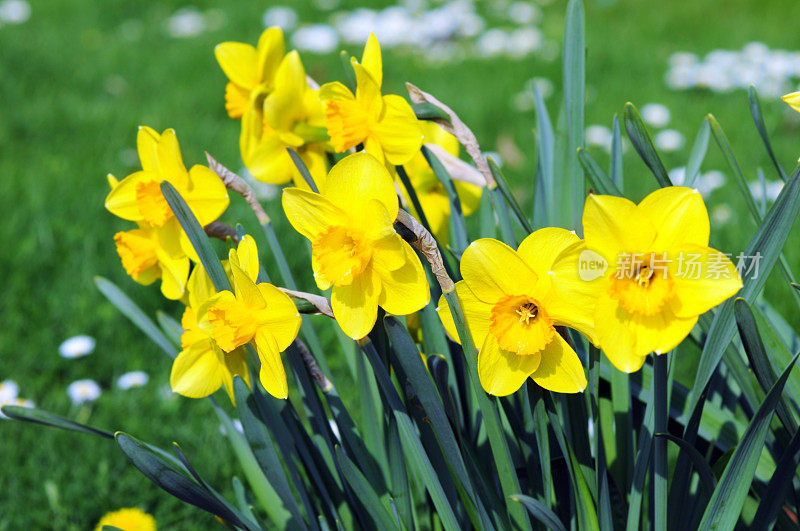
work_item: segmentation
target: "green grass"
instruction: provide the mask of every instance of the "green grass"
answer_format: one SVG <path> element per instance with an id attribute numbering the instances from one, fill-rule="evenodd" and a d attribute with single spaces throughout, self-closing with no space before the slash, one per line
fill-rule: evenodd
<path id="1" fill-rule="evenodd" d="M 233 169 L 238 169 L 238 123 L 228 119 L 221 104 L 225 80 L 213 57 L 213 45 L 226 39 L 256 42 L 266 2 L 223 4 L 226 25 L 192 39 L 170 39 L 162 29 L 163 23 L 183 2 L 34 0 L 32 18 L 21 26 L 0 26 L 0 173 L 2 177 L 0 239 L 0 378 L 18 381 L 22 395 L 46 409 L 108 429 L 120 429 L 164 447 L 177 440 L 199 471 L 223 492 L 230 493 L 230 477 L 237 471 L 209 403 L 176 397 L 164 399 L 160 390 L 168 383 L 170 361 L 130 325 L 94 288 L 92 277 L 102 274 L 118 284 L 151 315 L 161 307 L 178 318 L 181 305 L 163 301 L 156 287 L 142 288 L 125 276 L 113 247 L 112 235 L 131 226 L 103 210 L 107 172 L 123 177 L 137 168 L 129 162 L 138 124 L 176 128 L 186 164 L 201 163 L 205 149 Z M 800 4 L 792 0 L 774 1 L 767 10 L 759 0 L 682 0 L 658 4 L 626 0 L 611 4 L 587 0 L 587 123 L 609 124 L 625 103 L 664 102 L 673 113 L 671 126 L 687 136 L 686 149 L 663 157 L 668 168 L 684 164 L 700 122 L 709 111 L 720 120 L 749 179 L 760 165 L 771 180 L 776 178 L 751 122 L 744 90 L 722 95 L 704 91 L 670 92 L 663 80 L 669 55 L 679 49 L 704 54 L 715 48 L 737 49 L 754 39 L 776 48 L 796 49 Z M 28 528 L 87 529 L 105 512 L 123 506 L 139 506 L 154 513 L 162 529 L 208 528 L 213 519 L 166 496 L 130 466 L 112 442 L 4 421 L 0 425 L 0 529 Z M 452 106 L 475 131 L 484 149 L 495 149 L 500 138 L 511 138 L 523 157 L 505 169 L 519 198 L 530 200 L 534 162 L 534 112 L 517 113 L 510 102 L 532 76 L 544 76 L 560 87 L 560 63 L 535 59 L 467 60 L 459 64 L 431 67 L 414 57 L 385 54 L 386 89 L 403 94 L 402 81 L 409 80 Z M 779 157 L 788 171 L 797 159 L 800 117 L 778 101 L 763 101 L 765 117 Z M 731 183 L 712 196 L 709 207 L 728 202 L 738 215 L 726 228 L 715 228 L 711 239 L 717 248 L 734 254 L 743 249 L 755 227 Z M 92 407 L 72 408 L 64 390 L 70 381 L 91 377 L 107 391 Z M 655 187 L 655 181 L 631 149 L 624 159 L 629 196 L 638 199 Z M 62 339 L 85 332 L 97 338 L 97 350 L 81 360 L 63 360 L 56 351 Z M 304 57 L 309 73 L 319 81 L 343 78 L 338 57 Z M 555 1 L 545 9 L 543 28 L 547 36 L 561 40 L 565 2 Z M 143 369 L 152 376 L 146 388 L 128 391 L 114 390 L 114 380 L 125 371 Z M 266 205 L 287 248 L 300 249 L 301 239 L 286 223 L 277 201 Z M 777 277 L 768 286 L 766 295 L 786 316 L 795 308 L 786 290 Z M 314 289 L 305 253 L 288 253 L 301 288 Z M 239 200 L 222 219 L 242 223 L 256 233 L 257 223 Z M 704 169 L 727 170 L 712 140 Z M 141 38 L 127 41 L 122 30 L 131 19 L 141 21 Z M 308 20 L 324 19 L 304 2 L 300 5 Z M 792 265 L 800 258 L 796 245 L 788 245 L 787 257 Z M 334 354 L 328 360 L 340 375 L 345 364 Z M 554 119 L 558 110 L 557 95 L 547 101 Z M 216 5 L 206 1 L 194 1 L 202 10 Z M 592 151 L 605 164 L 606 155 Z"/>

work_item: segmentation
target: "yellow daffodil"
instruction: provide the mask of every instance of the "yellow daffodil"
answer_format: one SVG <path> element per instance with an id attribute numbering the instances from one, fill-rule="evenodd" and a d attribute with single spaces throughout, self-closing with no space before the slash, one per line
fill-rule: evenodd
<path id="1" fill-rule="evenodd" d="M 223 352 L 215 343 L 210 333 L 199 326 L 199 320 L 204 316 L 205 304 L 216 292 L 208 275 L 201 265 L 197 265 L 188 280 L 188 303 L 181 320 L 181 325 L 184 331 L 181 337 L 181 351 L 174 361 L 170 376 L 170 384 L 174 392 L 192 398 L 202 398 L 215 392 L 223 385 L 233 403 L 233 377 L 239 375 L 250 385 L 250 379 L 246 364 L 246 356 L 244 348 L 239 348 L 227 353 Z M 248 253 L 256 247 L 251 237 L 245 236 L 236 249 L 239 254 Z M 230 269 L 226 261 L 225 268 Z"/>
<path id="2" fill-rule="evenodd" d="M 613 196 L 589 195 L 583 213 L 584 242 L 566 250 L 553 267 L 554 284 L 559 288 L 590 295 L 580 300 L 581 305 L 590 306 L 594 297 L 594 317 L 597 343 L 616 367 L 625 372 L 638 371 L 651 351 L 661 355 L 676 347 L 690 332 L 700 315 L 735 294 L 743 284 L 735 266 L 725 254 L 708 247 L 710 228 L 708 214 L 701 195 L 695 190 L 683 187 L 666 187 L 651 193 L 637 205 L 626 199 Z"/>
<path id="3" fill-rule="evenodd" d="M 781 99 L 786 103 L 793 109 L 800 112 L 800 91 L 784 95 Z"/>
<path id="4" fill-rule="evenodd" d="M 190 262 L 178 240 L 170 238 L 167 231 L 145 226 L 141 228 L 115 233 L 114 238 L 116 248 L 126 272 L 137 282 L 143 285 L 148 285 L 160 278 L 162 293 L 166 298 L 176 300 L 182 298 L 189 273 Z"/>
<path id="5" fill-rule="evenodd" d="M 434 236 L 441 242 L 447 243 L 449 239 L 449 232 L 450 202 L 447 192 L 430 167 L 422 153 L 419 152 L 404 166 Z M 459 143 L 456 137 L 432 122 L 422 122 L 425 143 L 431 143 L 441 146 L 448 153 L 457 158 L 459 152 Z M 479 206 L 482 188 L 473 184 L 454 179 L 455 188 L 461 203 L 463 216 L 467 216 L 472 214 Z M 407 204 L 411 206 L 411 200 L 402 184 L 400 187 Z M 410 206 L 410 213 L 419 219 L 417 212 Z"/>
<path id="6" fill-rule="evenodd" d="M 300 175 L 286 149 L 290 147 L 300 155 L 318 186 L 324 178 L 327 168 L 325 153 L 328 138 L 324 126 L 323 108 L 319 98 L 319 90 L 310 89 L 298 52 L 292 51 L 284 57 L 274 77 L 274 88 L 261 104 L 254 105 L 244 112 L 240 141 L 240 149 L 244 164 L 257 180 L 277 184 L 285 184 L 294 178 L 296 186 L 309 188 Z"/>
<path id="7" fill-rule="evenodd" d="M 423 268 L 413 249 L 394 231 L 393 224 L 399 208 L 394 184 L 388 170 L 374 157 L 367 153 L 358 153 L 345 158 L 332 168 L 319 194 L 296 188 L 284 189 L 282 200 L 284 211 L 293 227 L 312 242 L 312 266 L 317 286 L 323 290 L 332 287 L 331 302 L 333 313 L 346 334 L 356 340 L 367 335 L 376 322 L 378 306 L 395 315 L 406 315 L 422 308 L 430 300 L 429 289 Z"/>
<path id="8" fill-rule="evenodd" d="M 538 385 L 552 391 L 570 393 L 582 392 L 587 383 L 583 367 L 577 355 L 557 330 L 556 326 L 572 327 L 592 337 L 592 312 L 573 304 L 554 290 L 549 271 L 554 259 L 564 250 L 580 240 L 574 233 L 558 228 L 545 228 L 532 233 L 520 245 L 517 251 L 494 239 L 481 239 L 474 242 L 463 253 L 460 266 L 463 280 L 457 283 L 455 288 L 474 342 L 480 349 L 478 356 L 478 372 L 481 383 L 486 392 L 498 396 L 505 396 L 518 390 L 530 376 Z M 441 297 L 438 310 L 441 319 L 450 336 L 459 340 L 447 300 Z"/>
<path id="9" fill-rule="evenodd" d="M 325 119 L 332 145 L 337 152 L 342 152 L 363 143 L 365 150 L 381 162 L 391 165 L 401 165 L 407 163 L 421 148 L 422 133 L 418 121 L 413 110 L 406 100 L 396 95 L 381 96 L 382 76 L 382 63 L 380 45 L 372 33 L 365 46 L 361 63 L 352 58 L 351 62 L 355 71 L 357 87 L 355 96 L 344 84 L 338 82 L 328 83 L 321 87 L 320 98 L 325 104 Z"/>
<path id="10" fill-rule="evenodd" d="M 138 153 L 143 169 L 128 176 L 117 184 L 107 196 L 105 206 L 112 213 L 121 218 L 142 223 L 155 227 L 162 227 L 176 220 L 160 189 L 161 182 L 169 181 L 181 195 L 197 218 L 201 225 L 205 225 L 217 219 L 228 206 L 229 200 L 224 184 L 214 172 L 203 166 L 195 165 L 188 172 L 184 165 L 174 130 L 168 129 L 160 135 L 151 128 L 142 126 L 139 130 L 137 137 Z"/>
<path id="11" fill-rule="evenodd" d="M 254 242 L 250 238 L 247 246 L 230 251 L 229 262 L 233 279 L 233 291 L 222 291 L 209 298 L 202 306 L 199 326 L 212 337 L 217 346 L 229 355 L 248 343 L 254 344 L 261 364 L 259 379 L 267 392 L 278 398 L 286 398 L 288 394 L 287 379 L 280 355 L 296 338 L 301 323 L 301 319 L 296 307 L 289 297 L 273 285 L 266 283 L 257 283 L 258 269 L 258 260 Z"/>
<path id="12" fill-rule="evenodd" d="M 229 80 L 225 92 L 226 110 L 231 118 L 240 119 L 254 101 L 272 91 L 275 74 L 285 52 L 284 36 L 280 27 L 270 27 L 263 32 L 256 48 L 249 44 L 237 42 L 224 42 L 215 47 L 215 57 Z"/>
<path id="13" fill-rule="evenodd" d="M 104 515 L 95 527 L 95 531 L 101 531 L 104 526 L 111 526 L 126 531 L 156 531 L 156 522 L 153 516 L 137 508 L 123 508 L 116 511 L 110 512 Z"/>
<path id="14" fill-rule="evenodd" d="M 108 179 L 111 190 L 106 199 L 105 205 L 108 210 L 119 217 L 136 222 L 140 228 L 115 234 L 115 242 L 124 267 L 134 280 L 143 284 L 149 284 L 162 277 L 162 292 L 167 298 L 178 299 L 183 296 L 189 269 L 189 257 L 195 258 L 195 252 L 161 192 L 160 183 L 167 180 L 178 190 L 202 225 L 212 222 L 228 207 L 229 199 L 224 184 L 210 169 L 197 165 L 187 171 L 182 160 L 175 132 L 169 129 L 160 135 L 148 127 L 140 127 L 137 138 L 138 150 L 143 169 L 119 181 L 109 174 Z"/>

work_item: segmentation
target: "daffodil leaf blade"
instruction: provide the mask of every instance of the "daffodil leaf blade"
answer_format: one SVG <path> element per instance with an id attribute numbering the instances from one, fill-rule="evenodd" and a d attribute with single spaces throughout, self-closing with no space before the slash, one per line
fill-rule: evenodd
<path id="1" fill-rule="evenodd" d="M 520 224 L 527 234 L 532 233 L 533 229 L 531 224 L 511 190 L 500 168 L 490 156 L 487 160 L 492 174 L 506 202 L 511 208 Z"/>
<path id="2" fill-rule="evenodd" d="M 138 469 L 155 484 L 170 494 L 183 501 L 211 513 L 244 529 L 256 531 L 261 528 L 257 524 L 244 518 L 232 505 L 213 494 L 197 482 L 180 462 L 173 456 L 162 450 L 150 445 L 122 432 L 118 432 L 115 436 L 116 441 L 120 448 L 134 466 Z"/>
<path id="3" fill-rule="evenodd" d="M 564 226 L 570 228 L 577 226 L 580 220 L 580 214 L 585 198 L 585 181 L 577 156 L 577 149 L 583 145 L 584 127 L 585 83 L 585 59 L 586 53 L 584 7 L 581 0 L 570 0 L 567 5 L 565 24 L 563 62 L 564 120 L 566 135 L 563 158 L 564 162 L 563 197 L 564 205 L 568 207 L 567 214 L 569 218 Z"/>
<path id="4" fill-rule="evenodd" d="M 110 439 L 114 439 L 114 434 L 104 430 L 88 426 L 65 418 L 37 408 L 12 405 L 4 405 L 0 410 L 6 417 L 16 420 L 33 423 L 55 428 L 98 436 Z"/>
<path id="5" fill-rule="evenodd" d="M 744 252 L 744 256 L 759 257 L 758 274 L 744 277 L 743 288 L 739 291 L 738 296 L 751 302 L 760 292 L 779 257 L 794 221 L 800 212 L 800 168 L 797 168 L 764 219 Z M 734 315 L 733 300 L 729 299 L 719 307 L 713 319 L 703 348 L 690 399 L 692 406 L 697 402 L 699 393 L 705 388 L 729 344 L 735 335 L 736 328 Z"/>
<path id="6" fill-rule="evenodd" d="M 716 528 L 723 529 L 733 529 L 739 517 L 740 512 L 749 491 L 774 412 L 779 403 L 786 381 L 800 354 L 797 354 L 792 360 L 772 387 L 752 419 L 739 443 L 735 449 L 705 510 L 699 528 L 704 529 Z"/>
<path id="7" fill-rule="evenodd" d="M 167 337 L 143 311 L 120 289 L 112 282 L 102 277 L 95 277 L 94 282 L 100 292 L 126 317 L 150 339 L 169 356 L 174 359 L 177 355 L 177 350 L 175 346 Z"/>
<path id="8" fill-rule="evenodd" d="M 532 497 L 520 494 L 515 494 L 510 499 L 523 504 L 530 514 L 533 517 L 548 529 L 555 531 L 566 531 L 566 529 L 555 513 L 540 501 Z"/>
<path id="9" fill-rule="evenodd" d="M 586 176 L 595 192 L 600 194 L 607 195 L 622 196 L 622 192 L 617 187 L 613 180 L 606 174 L 590 154 L 581 147 L 578 151 L 578 157 L 584 170 Z"/>
<path id="10" fill-rule="evenodd" d="M 301 176 L 309 187 L 312 192 L 319 193 L 319 190 L 305 163 L 296 151 L 290 147 L 287 147 L 286 149 L 291 159 Z"/>
<path id="11" fill-rule="evenodd" d="M 555 206 L 555 180 L 554 176 L 555 144 L 554 132 L 551 120 L 538 86 L 534 84 L 532 88 L 536 105 L 537 125 L 536 133 L 537 141 L 537 169 L 534 189 L 535 195 L 533 203 L 534 207 L 534 220 L 537 226 L 549 226 L 555 223 L 552 219 Z"/>
<path id="12" fill-rule="evenodd" d="M 294 525 L 303 526 L 303 520 L 282 465 L 267 427 L 261 418 L 255 399 L 246 383 L 240 376 L 236 376 L 233 381 L 237 408 L 246 440 L 263 473 L 282 501 L 284 506 L 291 514 L 295 521 Z"/>
<path id="13" fill-rule="evenodd" d="M 156 319 L 161 329 L 170 342 L 179 347 L 181 336 L 184 330 L 179 322 L 171 316 L 162 310 L 158 310 L 156 313 Z"/>
<path id="14" fill-rule="evenodd" d="M 217 291 L 232 290 L 230 282 L 225 273 L 219 258 L 212 248 L 205 232 L 195 216 L 177 190 L 167 181 L 162 181 L 161 186 L 162 193 L 187 236 Z"/>
<path id="15" fill-rule="evenodd" d="M 388 507 L 385 506 L 378 495 L 367 480 L 362 473 L 350 459 L 344 450 L 341 446 L 336 446 L 335 451 L 335 457 L 339 467 L 342 469 L 342 474 L 345 479 L 356 495 L 372 519 L 377 529 L 384 531 L 396 530 L 398 527 Z"/>
<path id="16" fill-rule="evenodd" d="M 797 430 L 792 437 L 776 467 L 775 472 L 767 484 L 766 491 L 770 494 L 761 500 L 751 525 L 751 529 L 768 529 L 772 528 L 787 497 L 791 491 L 793 479 L 800 461 L 800 430 Z"/>
<path id="17" fill-rule="evenodd" d="M 623 164 L 622 162 L 623 148 L 618 115 L 615 114 L 613 120 L 613 127 L 611 153 L 610 168 L 609 175 L 612 181 L 620 190 L 624 190 Z"/>
<path id="18" fill-rule="evenodd" d="M 784 182 L 788 180 L 787 175 L 778 161 L 771 144 L 764 120 L 761 107 L 756 88 L 752 85 L 748 87 L 748 101 L 751 114 L 759 134 L 770 158 L 774 165 L 778 174 Z"/>
<path id="19" fill-rule="evenodd" d="M 456 252 L 460 254 L 469 244 L 466 227 L 461 202 L 455 187 L 454 181 L 447 170 L 435 154 L 425 146 L 423 144 L 421 151 L 432 171 L 442 184 L 447 193 L 450 204 L 450 215 L 451 239 L 454 243 Z"/>
<path id="20" fill-rule="evenodd" d="M 408 523 L 408 528 L 414 528 L 415 515 L 412 503 L 411 489 L 409 483 L 408 473 L 405 466 L 406 460 L 402 447 L 396 421 L 391 417 L 388 424 L 388 438 L 387 451 L 390 470 L 391 490 L 393 497 L 393 506 L 397 512 L 396 520 Z"/>
<path id="21" fill-rule="evenodd" d="M 706 155 L 710 137 L 710 126 L 707 120 L 703 120 L 693 145 L 686 167 L 684 180 L 682 184 L 687 187 L 692 187 L 699 174 L 700 167 Z"/>
<path id="22" fill-rule="evenodd" d="M 427 102 L 422 102 L 418 103 L 414 103 L 411 105 L 418 120 L 443 120 L 450 123 L 450 117 L 445 111 L 433 103 Z"/>
<path id="23" fill-rule="evenodd" d="M 674 443 L 688 456 L 698 473 L 700 478 L 700 482 L 707 491 L 709 495 L 714 491 L 717 482 L 708 464 L 702 454 L 691 444 L 685 440 L 668 433 L 655 433 L 655 437 L 660 438 L 664 438 Z"/>
<path id="24" fill-rule="evenodd" d="M 636 151 L 655 177 L 660 187 L 672 186 L 672 183 L 664 166 L 654 146 L 650 135 L 637 109 L 632 103 L 628 102 L 624 108 L 624 120 L 626 131 L 630 140 Z"/>

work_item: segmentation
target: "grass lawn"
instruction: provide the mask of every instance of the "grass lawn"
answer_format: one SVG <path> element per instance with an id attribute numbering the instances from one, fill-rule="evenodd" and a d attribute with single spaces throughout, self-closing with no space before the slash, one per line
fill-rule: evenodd
<path id="1" fill-rule="evenodd" d="M 227 494 L 236 469 L 209 403 L 165 394 L 171 362 L 127 322 L 94 288 L 93 277 L 101 274 L 118 284 L 151 315 L 160 308 L 179 318 L 181 305 L 164 301 L 156 287 L 140 287 L 125 275 L 111 241 L 114 232 L 132 227 L 103 210 L 108 171 L 121 178 L 138 168 L 134 150 L 137 125 L 176 129 L 186 165 L 203 162 L 205 149 L 233 169 L 239 168 L 238 123 L 227 118 L 223 106 L 224 77 L 213 58 L 213 45 L 224 40 L 257 41 L 267 2 L 215 3 L 195 0 L 198 9 L 219 9 L 224 22 L 219 28 L 184 40 L 166 35 L 163 22 L 185 3 L 177 1 L 32 0 L 32 16 L 25 24 L 0 26 L 0 211 L 4 217 L 0 225 L 0 378 L 17 381 L 21 395 L 45 409 L 107 429 L 120 429 L 164 447 L 177 440 L 202 475 Z M 800 2 L 775 0 L 767 7 L 759 0 L 675 0 L 668 2 L 586 0 L 587 47 L 587 124 L 609 124 L 625 103 L 663 102 L 672 112 L 671 126 L 687 139 L 684 149 L 663 156 L 668 168 L 685 165 L 695 135 L 706 113 L 712 112 L 724 127 L 746 177 L 753 180 L 760 166 L 771 180 L 777 179 L 750 118 L 745 90 L 718 95 L 704 90 L 672 91 L 663 82 L 671 53 L 683 50 L 703 55 L 716 48 L 737 50 L 754 39 L 775 48 L 800 49 L 796 23 L 800 16 Z M 16 423 L 0 421 L 0 529 L 88 529 L 108 510 L 138 505 L 154 514 L 161 528 L 190 529 L 212 526 L 212 517 L 168 497 L 132 468 L 112 442 Z M 507 157 L 506 172 L 520 198 L 530 201 L 534 161 L 534 111 L 517 112 L 511 102 L 534 75 L 551 79 L 557 91 L 546 101 L 555 119 L 562 68 L 558 59 L 470 59 L 454 64 L 432 66 L 412 56 L 387 52 L 384 57 L 385 89 L 402 94 L 407 79 L 451 105 L 474 130 L 486 150 L 514 144 L 521 158 Z M 735 213 L 731 221 L 712 230 L 714 247 L 735 254 L 744 249 L 755 227 L 730 177 L 727 186 L 711 195 L 708 208 L 727 203 Z M 790 170 L 800 151 L 800 117 L 778 100 L 763 100 L 764 113 L 780 161 Z M 636 200 L 655 187 L 655 181 L 631 149 L 625 156 L 626 187 Z M 106 390 L 91 406 L 72 407 L 64 389 L 79 378 L 94 378 Z M 61 359 L 56 348 L 64 339 L 83 332 L 98 339 L 95 353 L 79 360 Z M 310 75 L 319 81 L 344 78 L 338 56 L 303 56 Z M 545 7 L 541 27 L 547 37 L 560 41 L 566 1 L 556 0 Z M 301 237 L 286 223 L 277 200 L 265 205 L 288 249 L 300 249 Z M 766 298 L 798 325 L 793 301 L 777 277 L 767 287 Z M 152 376 L 146 387 L 125 391 L 114 388 L 118 375 L 138 368 Z M 288 254 L 302 288 L 314 290 L 305 252 Z M 257 229 L 255 219 L 238 199 L 222 219 Z M 729 172 L 712 139 L 703 169 Z M 310 2 L 296 2 L 302 20 L 321 21 L 327 16 L 313 11 Z M 345 372 L 334 347 L 328 361 L 338 375 Z M 785 252 L 791 266 L 800 258 L 798 246 L 790 243 Z M 608 158 L 601 149 L 591 151 L 605 165 Z M 341 9 L 356 6 L 356 2 L 342 2 Z"/>

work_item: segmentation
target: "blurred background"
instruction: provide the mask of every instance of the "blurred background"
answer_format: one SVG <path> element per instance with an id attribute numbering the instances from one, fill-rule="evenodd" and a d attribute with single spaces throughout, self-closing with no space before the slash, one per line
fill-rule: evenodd
<path id="1" fill-rule="evenodd" d="M 157 286 L 141 287 L 125 276 L 112 241 L 113 233 L 132 227 L 103 210 L 107 172 L 121 178 L 140 168 L 135 147 L 137 125 L 176 129 L 187 166 L 203 162 L 206 149 L 230 169 L 241 169 L 238 147 L 239 123 L 226 117 L 223 98 L 226 80 L 213 57 L 214 44 L 229 40 L 255 43 L 265 26 L 278 25 L 286 29 L 287 49 L 298 48 L 309 74 L 320 83 L 345 78 L 337 52 L 342 48 L 359 57 L 369 31 L 375 31 L 384 51 L 384 91 L 405 95 L 403 81 L 410 81 L 450 105 L 476 133 L 483 148 L 498 155 L 518 197 L 530 206 L 535 162 L 533 84 L 539 86 L 554 122 L 560 107 L 562 37 L 566 0 L 427 0 L 383 1 L 319 0 L 252 2 L 89 0 L 0 0 L 0 290 L 0 401 L 27 400 L 47 410 L 111 430 L 120 429 L 163 446 L 177 440 L 200 473 L 227 495 L 235 466 L 210 404 L 173 395 L 167 385 L 171 361 L 127 322 L 96 290 L 92 280 L 97 274 L 113 280 L 152 316 L 159 308 L 179 319 L 182 306 L 163 300 Z M 607 166 L 613 116 L 630 100 L 638 106 L 676 184 L 705 114 L 713 113 L 722 125 L 759 203 L 767 206 L 780 190 L 779 180 L 759 140 L 748 109 L 746 86 L 757 86 L 774 147 L 785 169 L 793 167 L 800 153 L 800 116 L 778 99 L 800 83 L 800 4 L 794 0 L 742 0 L 585 0 L 587 36 L 586 145 L 600 163 Z M 130 466 L 112 442 L 0 420 L 0 530 L 28 528 L 90 529 L 106 511 L 136 505 L 155 515 L 159 527 L 173 529 L 207 528 L 213 518 L 164 494 Z M 713 139 L 697 185 L 706 199 L 712 220 L 714 247 L 735 255 L 744 249 L 755 228 Z M 657 185 L 631 148 L 625 155 L 625 184 L 629 197 L 638 200 Z M 283 218 L 276 188 L 265 187 L 259 191 L 283 241 L 290 247 L 302 241 Z M 794 325 L 799 321 L 779 279 L 771 279 L 765 295 Z M 222 220 L 257 228 L 251 212 L 236 198 Z M 305 253 L 288 253 L 303 288 L 314 290 Z M 349 377 L 333 350 L 329 361 L 343 390 Z M 796 235 L 785 251 L 791 264 L 800 258 Z"/>

